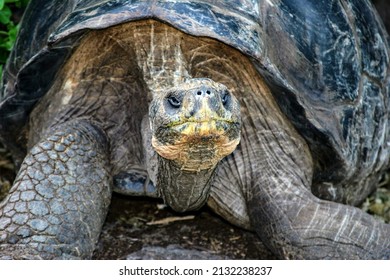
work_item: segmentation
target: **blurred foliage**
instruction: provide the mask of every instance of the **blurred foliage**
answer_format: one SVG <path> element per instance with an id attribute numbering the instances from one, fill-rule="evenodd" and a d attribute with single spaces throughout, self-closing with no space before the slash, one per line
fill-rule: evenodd
<path id="1" fill-rule="evenodd" d="M 16 38 L 19 28 L 19 23 L 22 14 L 29 1 L 30 0 L 0 0 L 0 78 L 2 75 L 2 69 L 15 42 Z"/>
<path id="2" fill-rule="evenodd" d="M 365 202 L 361 205 L 361 209 L 366 212 L 387 223 L 390 223 L 390 183 L 388 180 L 382 184 L 372 195 L 367 198 Z M 390 178 L 390 171 L 384 175 L 388 179 Z"/>

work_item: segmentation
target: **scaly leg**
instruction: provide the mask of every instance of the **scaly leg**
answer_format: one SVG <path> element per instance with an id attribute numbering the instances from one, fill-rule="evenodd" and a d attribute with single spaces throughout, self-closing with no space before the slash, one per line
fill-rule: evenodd
<path id="1" fill-rule="evenodd" d="M 243 158 L 245 168 L 242 172 L 248 183 L 246 191 L 247 197 L 247 206 L 251 224 L 266 245 L 281 258 L 302 259 L 390 259 L 390 225 L 376 220 L 359 209 L 354 207 L 319 199 L 312 194 L 311 190 L 312 166 L 310 153 L 307 148 L 305 142 L 287 123 L 270 113 L 266 113 L 262 116 L 254 114 L 244 120 L 244 128 L 246 132 L 241 142 L 241 149 L 236 153 L 243 153 L 239 158 Z"/>
<path id="2" fill-rule="evenodd" d="M 86 120 L 74 120 L 55 127 L 38 143 L 32 148 L 24 160 L 9 195 L 0 205 L 0 259 L 74 259 L 91 257 L 107 212 L 111 196 L 111 180 L 108 159 L 108 143 L 105 135 L 97 126 Z"/>

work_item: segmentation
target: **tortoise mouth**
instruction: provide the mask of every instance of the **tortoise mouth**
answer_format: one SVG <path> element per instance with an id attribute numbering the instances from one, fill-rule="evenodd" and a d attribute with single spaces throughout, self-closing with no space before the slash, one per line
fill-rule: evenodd
<path id="1" fill-rule="evenodd" d="M 179 121 L 174 121 L 168 124 L 166 127 L 172 127 L 172 128 L 186 124 L 191 124 L 193 123 L 198 124 L 214 122 L 220 122 L 228 124 L 232 124 L 239 123 L 230 119 L 214 117 L 210 117 L 212 118 L 197 119 L 191 118 Z"/>
<path id="2" fill-rule="evenodd" d="M 214 119 L 206 120 L 190 120 L 172 123 L 165 128 L 162 133 L 165 137 L 159 137 L 154 135 L 152 139 L 152 144 L 157 153 L 165 159 L 173 160 L 180 165 L 183 170 L 194 171 L 209 169 L 215 167 L 220 160 L 234 151 L 240 140 L 240 124 L 230 120 Z M 165 138 L 171 139 L 168 143 L 160 140 Z"/>
<path id="3" fill-rule="evenodd" d="M 191 119 L 182 121 L 172 122 L 165 128 L 172 131 L 176 133 L 176 138 L 172 143 L 181 143 L 189 141 L 194 141 L 198 140 L 203 141 L 217 139 L 221 137 L 225 137 L 234 138 L 233 133 L 235 129 L 239 124 L 231 120 L 224 119 L 220 118 L 208 118 L 210 119 L 191 120 Z"/>

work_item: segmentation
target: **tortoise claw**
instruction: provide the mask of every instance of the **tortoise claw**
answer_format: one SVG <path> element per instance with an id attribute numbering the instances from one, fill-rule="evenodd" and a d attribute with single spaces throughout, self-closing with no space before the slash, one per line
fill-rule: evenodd
<path id="1" fill-rule="evenodd" d="M 157 189 L 152 182 L 146 172 L 138 171 L 139 170 L 131 172 L 121 172 L 114 176 L 114 191 L 124 195 L 135 196 L 144 196 L 157 198 L 160 197 Z"/>

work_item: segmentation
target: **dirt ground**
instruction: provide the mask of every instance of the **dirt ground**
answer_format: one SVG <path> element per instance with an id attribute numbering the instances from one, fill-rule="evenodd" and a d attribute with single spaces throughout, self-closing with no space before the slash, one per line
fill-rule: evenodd
<path id="1" fill-rule="evenodd" d="M 273 259 L 274 257 L 259 240 L 255 234 L 232 226 L 205 209 L 199 212 L 180 215 L 163 206 L 159 200 L 141 199 L 131 199 L 122 196 L 114 195 L 110 211 L 94 256 L 95 259 L 223 259 Z"/>

